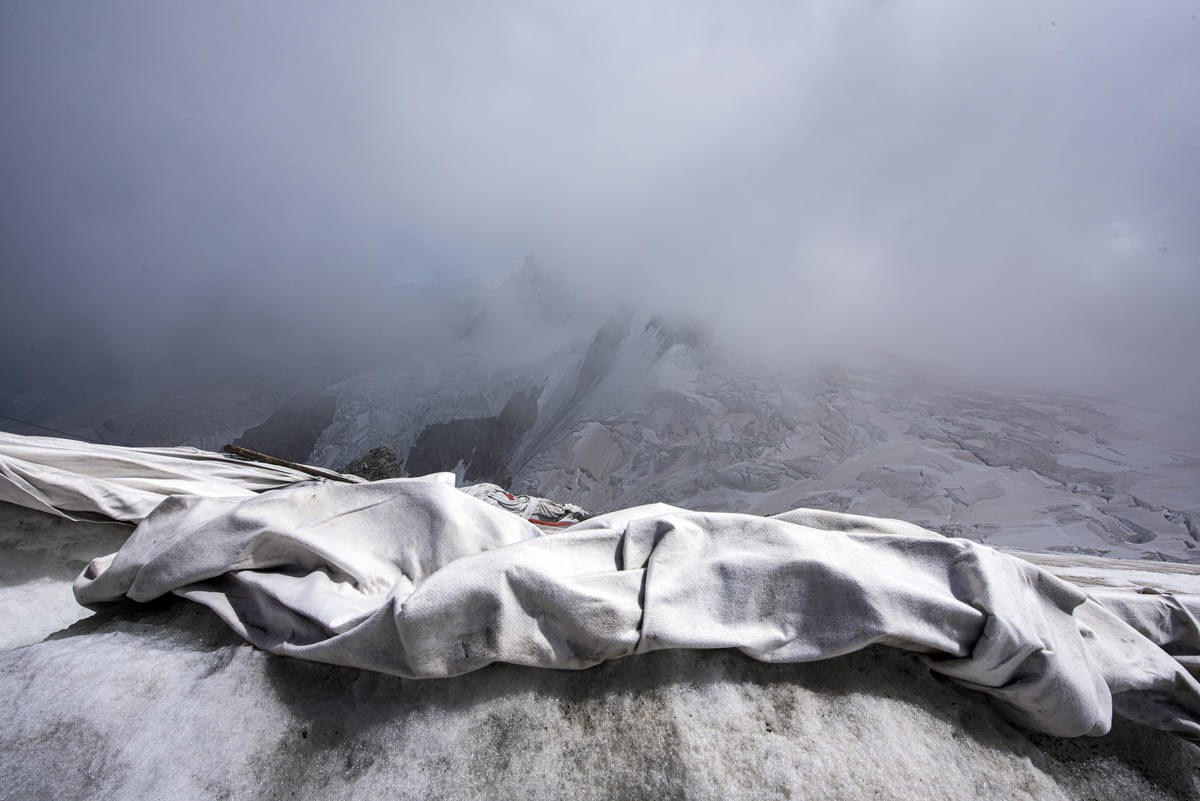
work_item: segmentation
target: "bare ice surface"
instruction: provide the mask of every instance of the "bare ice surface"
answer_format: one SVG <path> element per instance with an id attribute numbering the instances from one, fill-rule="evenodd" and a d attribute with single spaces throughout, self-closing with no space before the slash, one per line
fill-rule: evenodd
<path id="1" fill-rule="evenodd" d="M 274 657 L 239 642 L 214 616 L 194 605 L 176 601 L 143 609 L 120 607 L 78 624 L 43 643 L 0 653 L 0 696 L 8 699 L 0 739 L 0 797 L 28 799 L 75 797 L 393 798 L 768 799 L 783 798 L 908 799 L 1197 799 L 1197 748 L 1175 737 L 1123 723 L 1105 737 L 1068 740 L 1029 734 L 1003 723 L 984 697 L 935 680 L 914 657 L 882 647 L 820 663 L 773 667 L 730 652 L 667 651 L 612 662 L 584 671 L 551 671 L 496 666 L 456 679 L 416 681 Z"/>
<path id="2" fill-rule="evenodd" d="M 118 549 L 132 530 L 132 526 L 115 523 L 80 523 L 0 502 L 0 610 L 0 648 L 6 649 L 38 642 L 46 636 L 92 613 L 76 602 L 71 589 L 72 581 L 92 558 Z"/>

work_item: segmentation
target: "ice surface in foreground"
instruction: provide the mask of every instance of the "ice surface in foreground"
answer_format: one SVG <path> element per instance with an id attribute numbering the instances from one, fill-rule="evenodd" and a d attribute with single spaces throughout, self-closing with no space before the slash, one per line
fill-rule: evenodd
<path id="1" fill-rule="evenodd" d="M 938 682 L 912 657 L 883 647 L 821 663 L 772 667 L 729 652 L 672 651 L 615 661 L 583 672 L 495 666 L 457 679 L 417 681 L 269 656 L 236 640 L 213 616 L 193 605 L 177 602 L 146 610 L 126 608 L 74 626 L 65 636 L 0 654 L 0 692 L 8 701 L 0 747 L 0 786 L 10 798 L 293 798 L 693 798 L 698 799 L 873 798 L 1195 798 L 1196 748 L 1177 738 L 1123 723 L 1102 739 L 1063 740 L 1015 731 L 996 715 L 982 696 Z"/>
<path id="2" fill-rule="evenodd" d="M 50 634 L 91 614 L 76 602 L 71 591 L 71 583 L 85 565 L 97 555 L 117 550 L 132 530 L 131 526 L 113 523 L 77 523 L 0 501 L 0 650 L 38 642 Z"/>

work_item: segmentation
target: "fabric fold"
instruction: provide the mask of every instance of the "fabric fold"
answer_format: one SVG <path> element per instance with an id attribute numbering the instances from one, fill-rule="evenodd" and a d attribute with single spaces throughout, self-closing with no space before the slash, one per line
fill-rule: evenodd
<path id="1" fill-rule="evenodd" d="M 1105 733 L 1115 713 L 1193 738 L 1200 738 L 1200 686 L 1175 659 L 1080 589 L 1017 557 L 965 540 L 943 538 L 886 521 L 812 515 L 775 518 L 695 512 L 659 505 L 604 515 L 546 537 L 527 521 L 435 482 L 396 479 L 360 485 L 300 484 L 245 499 L 173 498 L 147 517 L 114 559 L 94 561 L 75 584 L 78 600 L 91 605 L 123 596 L 145 601 L 172 592 L 206 604 L 250 642 L 275 653 L 419 678 L 453 676 L 499 662 L 549 668 L 583 668 L 611 659 L 664 648 L 736 648 L 763 662 L 801 662 L 830 658 L 877 644 L 921 653 L 932 671 L 992 696 L 1012 720 L 1063 737 Z"/>

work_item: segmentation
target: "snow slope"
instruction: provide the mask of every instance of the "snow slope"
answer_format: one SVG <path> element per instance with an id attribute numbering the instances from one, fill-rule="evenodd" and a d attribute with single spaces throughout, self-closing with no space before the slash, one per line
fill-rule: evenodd
<path id="1" fill-rule="evenodd" d="M 426 428 L 454 420 L 494 419 L 517 392 L 537 396 L 537 420 L 516 435 L 504 472 L 515 489 L 603 511 L 659 500 L 698 509 L 772 514 L 801 506 L 904 519 L 949 534 L 1004 547 L 1174 561 L 1200 561 L 1200 425 L 1158 412 L 1089 398 L 1005 392 L 995 388 L 950 386 L 879 373 L 769 368 L 728 357 L 695 332 L 632 312 L 612 319 L 591 338 L 520 369 L 501 369 L 481 358 L 447 356 L 438 363 L 358 375 L 326 389 L 337 401 L 333 422 L 320 436 L 310 458 L 328 467 L 340 467 L 378 445 L 390 446 L 403 463 Z M 468 474 L 473 452 L 462 448 L 431 467 Z"/>

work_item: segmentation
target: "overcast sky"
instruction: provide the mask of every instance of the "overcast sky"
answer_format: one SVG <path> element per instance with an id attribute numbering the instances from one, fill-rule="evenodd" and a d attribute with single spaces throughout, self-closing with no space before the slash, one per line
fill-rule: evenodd
<path id="1" fill-rule="evenodd" d="M 1196 408 L 1200 319 L 1200 7 L 1191 2 L 777 2 L 479 3 L 171 2 L 9 2 L 0 3 L 0 306 L 7 374 L 93 350 L 117 361 L 232 344 L 210 330 L 221 325 L 272 346 L 294 320 L 329 304 L 349 316 L 402 303 L 407 280 L 493 279 L 517 268 L 527 255 L 596 297 L 606 287 L 703 314 L 768 353 L 877 349 L 997 377 L 1139 392 Z"/>

